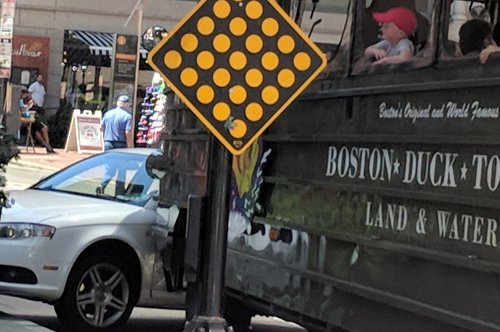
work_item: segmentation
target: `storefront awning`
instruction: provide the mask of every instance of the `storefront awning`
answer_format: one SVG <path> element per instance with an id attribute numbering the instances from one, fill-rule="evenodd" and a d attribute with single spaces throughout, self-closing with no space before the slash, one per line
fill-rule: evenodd
<path id="1" fill-rule="evenodd" d="M 71 37 L 80 40 L 88 46 L 90 51 L 92 55 L 96 55 L 111 56 L 113 52 L 113 45 L 114 37 L 112 33 L 102 32 L 94 32 L 78 30 L 71 30 Z M 140 52 L 142 58 L 145 59 L 147 58 L 147 50 L 141 47 Z"/>

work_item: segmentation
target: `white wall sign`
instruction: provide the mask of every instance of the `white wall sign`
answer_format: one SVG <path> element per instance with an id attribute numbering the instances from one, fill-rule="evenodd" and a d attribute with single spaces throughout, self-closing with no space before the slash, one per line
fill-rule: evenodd
<path id="1" fill-rule="evenodd" d="M 2 0 L 2 7 L 0 13 L 0 78 L 9 78 L 11 74 L 12 41 L 13 31 L 13 26 L 15 10 L 15 0 Z"/>

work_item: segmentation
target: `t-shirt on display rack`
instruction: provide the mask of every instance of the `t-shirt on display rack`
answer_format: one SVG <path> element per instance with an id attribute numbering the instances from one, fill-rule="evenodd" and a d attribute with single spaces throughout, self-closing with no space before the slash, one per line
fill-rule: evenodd
<path id="1" fill-rule="evenodd" d="M 141 105 L 140 118 L 137 125 L 136 144 L 137 147 L 157 147 L 159 144 L 161 133 L 163 129 L 165 116 L 164 112 L 167 98 L 166 93 L 168 89 L 163 79 L 155 74 L 152 85 L 147 87 L 144 99 Z"/>

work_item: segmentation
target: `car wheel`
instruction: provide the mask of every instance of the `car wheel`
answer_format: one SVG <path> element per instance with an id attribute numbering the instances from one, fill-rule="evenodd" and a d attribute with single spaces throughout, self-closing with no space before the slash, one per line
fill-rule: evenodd
<path id="1" fill-rule="evenodd" d="M 99 331 L 115 327 L 124 324 L 129 318 L 135 303 L 138 286 L 133 274 L 127 268 L 124 262 L 109 254 L 102 254 L 98 256 L 90 255 L 77 262 L 70 274 L 62 297 L 55 303 L 54 307 L 59 320 L 65 325 L 79 331 Z"/>
<path id="2" fill-rule="evenodd" d="M 228 326 L 232 327 L 234 332 L 248 332 L 250 329 L 251 320 L 253 315 L 249 308 L 240 300 L 227 296 L 226 298 L 224 316 L 226 320 Z"/>

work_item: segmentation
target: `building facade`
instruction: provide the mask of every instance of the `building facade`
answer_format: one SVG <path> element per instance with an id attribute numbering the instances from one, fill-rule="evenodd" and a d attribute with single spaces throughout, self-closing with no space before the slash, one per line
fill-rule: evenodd
<path id="1" fill-rule="evenodd" d="M 16 5 L 16 11 L 14 23 L 14 38 L 18 36 L 41 37 L 50 45 L 42 51 L 49 52 L 47 73 L 44 78 L 47 92 L 45 105 L 48 112 L 54 112 L 59 105 L 61 93 L 61 79 L 65 68 L 63 64 L 63 47 L 65 30 L 80 30 L 130 34 L 135 35 L 143 32 L 146 27 L 158 24 L 163 26 L 167 29 L 171 28 L 193 5 L 193 1 L 147 0 L 143 6 L 143 20 L 139 31 L 137 13 L 126 23 L 137 2 L 136 0 L 89 0 L 85 1 L 69 0 L 17 0 Z M 13 67 L 20 66 L 30 66 L 26 62 L 19 64 L 14 60 Z M 25 50 L 29 50 L 31 46 L 25 45 Z M 34 65 L 27 68 L 36 68 Z"/>
<path id="2" fill-rule="evenodd" d="M 16 43 L 18 49 L 14 49 L 14 54 L 26 59 L 21 63 L 14 58 L 13 67 L 24 66 L 32 71 L 38 71 L 44 74 L 44 81 L 47 91 L 45 106 L 49 114 L 58 109 L 62 94 L 61 83 L 65 69 L 63 50 L 66 32 L 76 30 L 136 35 L 141 34 L 149 27 L 155 25 L 163 26 L 168 31 L 195 5 L 197 1 L 167 0 L 148 0 L 142 1 L 142 21 L 137 11 L 131 16 L 139 1 L 131 0 L 17 0 L 14 24 L 14 39 L 40 37 L 35 46 L 21 43 Z M 346 9 L 338 6 L 333 9 L 328 9 L 329 13 L 320 12 L 319 16 L 323 22 L 315 28 L 312 38 L 316 41 L 336 43 L 343 29 L 345 13 L 336 12 L 340 8 L 341 12 Z M 37 69 L 36 55 L 41 58 L 47 59 L 47 69 Z M 303 25 L 306 32 L 314 22 L 305 20 Z M 18 67 L 12 75 L 20 75 Z M 328 0 L 328 5 L 331 6 L 332 2 Z M 318 20 L 318 13 L 314 19 Z M 342 3 L 337 0 L 334 3 Z M 47 56 L 44 52 L 50 52 Z M 17 76 L 16 80 L 22 79 Z"/>

